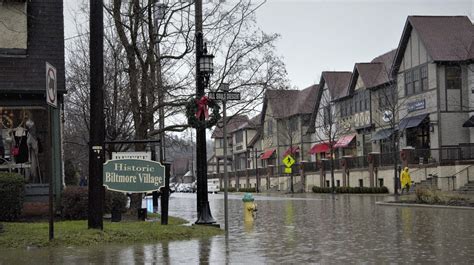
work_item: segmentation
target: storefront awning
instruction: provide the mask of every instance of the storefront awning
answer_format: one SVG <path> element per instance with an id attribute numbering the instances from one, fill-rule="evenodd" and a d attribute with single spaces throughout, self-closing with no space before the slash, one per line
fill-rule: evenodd
<path id="1" fill-rule="evenodd" d="M 427 114 L 422 114 L 420 115 L 419 115 L 411 117 L 407 117 L 401 120 L 399 124 L 399 129 L 402 130 L 410 128 L 418 127 L 423 120 L 429 115 Z"/>
<path id="2" fill-rule="evenodd" d="M 330 148 L 328 143 L 319 143 L 321 144 L 316 144 L 310 149 L 308 153 L 311 154 L 323 153 L 328 152 Z"/>
<path id="3" fill-rule="evenodd" d="M 338 140 L 334 146 L 336 148 L 347 147 L 349 145 L 356 135 L 354 134 L 350 135 L 347 135 L 342 137 Z"/>
<path id="4" fill-rule="evenodd" d="M 382 129 L 376 132 L 374 136 L 373 136 L 371 140 L 374 141 L 388 139 L 393 133 L 395 131 L 390 128 L 385 128 L 387 129 Z"/>
<path id="5" fill-rule="evenodd" d="M 270 158 L 275 151 L 275 149 L 270 149 L 266 151 L 260 156 L 260 159 L 264 160 Z"/>
<path id="6" fill-rule="evenodd" d="M 463 127 L 474 127 L 474 116 L 471 116 L 465 123 L 464 121 Z"/>
<path id="7" fill-rule="evenodd" d="M 285 157 L 290 154 L 292 154 L 299 153 L 300 149 L 297 145 L 296 147 L 291 147 L 286 150 L 283 155 L 283 157 Z"/>

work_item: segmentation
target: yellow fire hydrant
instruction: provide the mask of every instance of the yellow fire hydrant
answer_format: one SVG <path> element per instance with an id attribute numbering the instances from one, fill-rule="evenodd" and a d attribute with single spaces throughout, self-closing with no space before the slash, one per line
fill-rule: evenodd
<path id="1" fill-rule="evenodd" d="M 254 204 L 254 198 L 251 193 L 246 193 L 243 198 L 242 200 L 244 203 L 244 222 L 253 222 L 254 218 L 254 215 L 257 210 L 257 206 L 255 202 Z"/>

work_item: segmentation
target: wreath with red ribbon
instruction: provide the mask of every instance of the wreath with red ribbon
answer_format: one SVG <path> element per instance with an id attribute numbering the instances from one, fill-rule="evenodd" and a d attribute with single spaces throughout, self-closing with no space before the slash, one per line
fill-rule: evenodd
<path id="1" fill-rule="evenodd" d="M 205 96 L 204 96 L 199 99 L 195 98 L 191 99 L 186 105 L 186 116 L 188 120 L 189 125 L 194 128 L 210 128 L 217 124 L 217 123 L 221 117 L 220 114 L 220 108 L 216 101 L 212 100 Z M 209 115 L 209 109 L 213 110 Z"/>

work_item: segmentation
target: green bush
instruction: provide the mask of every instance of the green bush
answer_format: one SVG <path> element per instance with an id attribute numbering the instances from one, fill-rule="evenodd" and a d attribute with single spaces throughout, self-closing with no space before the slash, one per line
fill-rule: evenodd
<path id="1" fill-rule="evenodd" d="M 373 193 L 377 194 L 382 193 L 388 193 L 388 188 L 386 187 L 336 187 L 335 189 L 335 193 L 365 193 L 363 194 L 369 193 Z M 312 191 L 315 193 L 331 193 L 333 188 L 329 187 L 321 187 L 313 186 Z"/>
<path id="2" fill-rule="evenodd" d="M 230 187 L 228 187 L 228 192 L 235 192 L 236 190 L 236 188 Z M 224 188 L 220 188 L 220 191 L 223 192 L 224 192 Z"/>
<path id="3" fill-rule="evenodd" d="M 62 193 L 61 200 L 61 204 L 62 214 L 63 218 L 70 220 L 76 220 L 87 219 L 88 215 L 88 188 L 86 187 L 71 186 L 65 188 Z"/>
<path id="4" fill-rule="evenodd" d="M 256 192 L 256 188 L 240 188 L 239 191 L 242 192 Z"/>
<path id="5" fill-rule="evenodd" d="M 106 190 L 105 194 L 104 213 L 111 213 L 113 209 L 119 211 L 123 213 L 126 211 L 127 200 L 127 196 L 124 193 Z"/>
<path id="6" fill-rule="evenodd" d="M 0 221 L 12 221 L 17 220 L 20 216 L 22 211 L 24 198 L 25 182 L 22 176 L 16 173 L 0 173 L 0 195 L 1 193 L 0 201 L 1 199 L 0 208 Z"/>

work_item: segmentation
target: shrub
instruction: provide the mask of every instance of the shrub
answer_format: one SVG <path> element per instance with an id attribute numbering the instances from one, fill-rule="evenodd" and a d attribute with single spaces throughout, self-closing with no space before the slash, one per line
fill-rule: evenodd
<path id="1" fill-rule="evenodd" d="M 386 187 L 336 187 L 335 190 L 336 193 L 384 193 L 388 193 L 388 188 Z M 333 188 L 329 187 L 321 187 L 313 186 L 312 191 L 315 193 L 331 193 Z"/>
<path id="2" fill-rule="evenodd" d="M 21 214 L 23 206 L 24 196 L 25 183 L 23 178 L 21 175 L 14 173 L 0 173 L 0 195 L 1 193 L 0 201 L 1 199 L 0 208 L 0 220 L 7 221 L 13 221 L 18 219 Z"/>
<path id="3" fill-rule="evenodd" d="M 62 214 L 63 218 L 73 220 L 87 219 L 88 215 L 88 188 L 84 187 L 70 186 L 72 187 L 67 187 L 63 190 L 61 198 L 61 204 Z"/>
<path id="4" fill-rule="evenodd" d="M 420 203 L 433 204 L 441 203 L 440 202 L 442 201 L 441 196 L 440 196 L 438 191 L 434 189 L 425 188 L 421 187 L 415 188 L 416 202 Z"/>
<path id="5" fill-rule="evenodd" d="M 105 194 L 104 213 L 110 213 L 114 210 L 116 210 L 122 212 L 122 213 L 126 211 L 127 200 L 127 196 L 123 193 L 119 192 L 106 190 Z"/>
<path id="6" fill-rule="evenodd" d="M 242 192 L 256 192 L 256 188 L 240 188 L 239 191 Z"/>
<path id="7" fill-rule="evenodd" d="M 228 192 L 235 192 L 236 190 L 236 188 L 232 187 L 228 187 Z M 220 191 L 223 192 L 224 192 L 224 188 L 220 188 Z"/>

